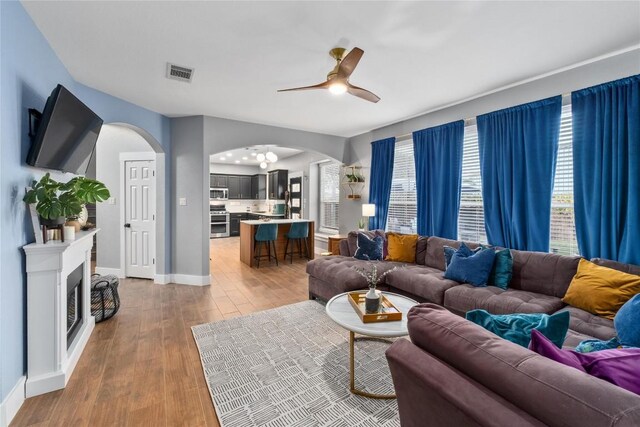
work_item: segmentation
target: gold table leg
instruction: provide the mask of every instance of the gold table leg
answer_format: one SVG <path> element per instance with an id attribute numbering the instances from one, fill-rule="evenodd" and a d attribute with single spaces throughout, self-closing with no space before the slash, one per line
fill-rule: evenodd
<path id="1" fill-rule="evenodd" d="M 355 349 L 354 344 L 356 339 L 361 340 L 367 339 L 381 341 L 388 341 L 386 340 L 374 337 L 360 337 L 356 338 L 354 332 L 350 330 L 349 335 L 349 344 L 350 352 L 349 356 L 350 374 L 350 391 L 354 394 L 365 397 L 377 399 L 395 399 L 396 395 L 394 394 L 386 395 L 369 393 L 355 388 Z"/>

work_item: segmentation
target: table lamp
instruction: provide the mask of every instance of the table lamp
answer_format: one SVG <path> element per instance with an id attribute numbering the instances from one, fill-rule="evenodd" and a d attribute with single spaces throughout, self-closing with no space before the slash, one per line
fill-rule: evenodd
<path id="1" fill-rule="evenodd" d="M 362 207 L 362 216 L 367 218 L 366 222 L 367 226 L 366 228 L 368 229 L 369 217 L 375 216 L 375 204 L 363 204 Z"/>

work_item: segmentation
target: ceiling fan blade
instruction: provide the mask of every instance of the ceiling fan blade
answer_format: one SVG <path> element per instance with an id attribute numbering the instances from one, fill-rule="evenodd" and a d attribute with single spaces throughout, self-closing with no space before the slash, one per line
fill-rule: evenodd
<path id="1" fill-rule="evenodd" d="M 347 89 L 348 93 L 355 96 L 366 100 L 375 103 L 377 103 L 380 99 L 378 96 L 367 90 L 353 85 L 347 82 Z"/>
<path id="2" fill-rule="evenodd" d="M 341 60 L 338 69 L 337 77 L 347 79 L 353 72 L 364 53 L 362 49 L 355 47 Z"/>
<path id="3" fill-rule="evenodd" d="M 320 89 L 324 89 L 328 87 L 330 82 L 326 81 L 324 82 L 316 85 L 301 87 L 278 90 L 276 91 L 278 92 L 293 91 L 307 90 Z"/>

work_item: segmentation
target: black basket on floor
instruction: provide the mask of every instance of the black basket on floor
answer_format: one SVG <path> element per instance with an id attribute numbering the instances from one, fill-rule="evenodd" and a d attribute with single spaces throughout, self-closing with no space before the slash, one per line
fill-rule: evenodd
<path id="1" fill-rule="evenodd" d="M 91 312 L 94 317 L 96 323 L 106 320 L 114 316 L 120 308 L 120 300 L 118 292 L 119 279 L 113 275 L 103 275 L 93 274 L 91 280 Z"/>

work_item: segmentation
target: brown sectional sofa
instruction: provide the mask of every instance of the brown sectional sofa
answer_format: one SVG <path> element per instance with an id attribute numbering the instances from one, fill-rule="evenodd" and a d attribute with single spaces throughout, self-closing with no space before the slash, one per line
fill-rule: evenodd
<path id="1" fill-rule="evenodd" d="M 570 326 L 564 347 L 574 347 L 583 340 L 592 338 L 607 340 L 615 335 L 613 321 L 564 304 L 561 300 L 577 270 L 580 257 L 513 250 L 513 276 L 507 291 L 493 286 L 479 288 L 444 279 L 444 246 L 459 247 L 460 242 L 434 237 L 420 237 L 417 244 L 415 264 L 378 262 L 378 271 L 384 271 L 396 265 L 406 266 L 388 274 L 381 285 L 381 289 L 406 295 L 424 303 L 408 312 L 410 340 L 399 339 L 386 351 L 396 390 L 402 427 L 426 426 L 640 426 L 640 397 L 611 384 L 538 355 L 522 347 L 502 339 L 459 316 L 473 309 L 483 309 L 496 314 L 570 311 Z M 366 288 L 366 281 L 351 268 L 370 264 L 353 258 L 357 245 L 357 233 L 351 232 L 340 246 L 340 255 L 318 258 L 308 263 L 310 297 L 326 300 L 342 292 Z M 594 263 L 640 276 L 640 267 L 601 259 L 591 259 Z M 465 242 L 472 250 L 479 244 Z"/>

